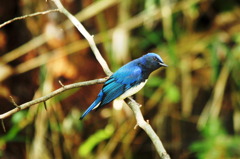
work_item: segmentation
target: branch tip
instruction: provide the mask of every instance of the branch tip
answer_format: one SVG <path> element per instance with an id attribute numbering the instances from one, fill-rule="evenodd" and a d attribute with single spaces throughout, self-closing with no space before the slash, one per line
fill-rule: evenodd
<path id="1" fill-rule="evenodd" d="M 1 119 L 1 124 L 4 132 L 6 132 L 6 130 L 3 119 Z"/>
<path id="2" fill-rule="evenodd" d="M 60 80 L 58 81 L 61 86 L 64 87 L 65 86 Z"/>
<path id="3" fill-rule="evenodd" d="M 146 121 L 149 125 L 149 120 L 147 120 Z"/>
<path id="4" fill-rule="evenodd" d="M 14 100 L 15 99 L 11 96 L 10 95 L 11 101 L 15 107 L 19 108 L 20 110 L 19 104 L 18 106 Z"/>
<path id="5" fill-rule="evenodd" d="M 45 110 L 47 111 L 47 106 L 46 101 L 43 102 Z"/>
<path id="6" fill-rule="evenodd" d="M 134 130 L 136 130 L 139 125 L 137 123 L 134 127 Z"/>

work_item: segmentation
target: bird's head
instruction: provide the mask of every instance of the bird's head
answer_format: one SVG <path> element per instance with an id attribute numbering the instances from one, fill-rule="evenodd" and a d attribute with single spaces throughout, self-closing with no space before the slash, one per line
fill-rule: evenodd
<path id="1" fill-rule="evenodd" d="M 167 67 L 167 65 L 165 64 L 160 56 L 154 53 L 149 53 L 143 56 L 142 57 L 142 58 L 144 65 L 147 69 L 151 69 L 153 71 L 161 67 Z"/>

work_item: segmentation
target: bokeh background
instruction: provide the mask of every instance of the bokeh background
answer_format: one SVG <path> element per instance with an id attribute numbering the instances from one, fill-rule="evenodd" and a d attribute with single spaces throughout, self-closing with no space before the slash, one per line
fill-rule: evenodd
<path id="1" fill-rule="evenodd" d="M 173 159 L 235 159 L 240 158 L 240 15 L 240 0 L 234 0 L 100 0 L 63 0 L 63 5 L 80 20 L 89 32 L 94 36 L 99 50 L 113 71 L 129 61 L 149 52 L 154 52 L 160 55 L 169 67 L 158 70 L 153 73 L 144 89 L 134 96 L 137 102 L 142 104 L 141 111 L 161 139 L 167 151 Z M 143 130 L 139 128 L 135 129 L 136 121 L 130 108 L 126 105 L 119 107 L 119 103 L 110 103 L 103 109 L 96 112 L 92 112 L 82 121 L 78 120 L 80 116 L 96 97 L 102 85 L 95 85 L 67 91 L 47 101 L 47 111 L 42 103 L 21 111 L 4 120 L 6 132 L 0 127 L 0 159 L 17 159 L 21 158 L 38 159 L 76 159 L 80 158 L 93 159 L 140 159 L 159 158 L 150 140 Z M 56 12 L 16 21 L 0 29 L 0 114 L 15 108 L 9 95 L 19 104 L 44 96 L 61 87 L 59 80 L 65 85 L 77 82 L 101 78 L 106 76 L 93 54 L 87 42 L 72 24 L 61 13 Z M 0 0 L 0 23 L 19 16 L 55 8 L 54 4 L 50 1 L 36 0 L 18 0 L 12 1 Z"/>

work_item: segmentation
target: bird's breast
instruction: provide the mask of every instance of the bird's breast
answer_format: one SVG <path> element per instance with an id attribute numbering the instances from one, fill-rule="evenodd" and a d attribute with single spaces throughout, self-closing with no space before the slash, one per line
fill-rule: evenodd
<path id="1" fill-rule="evenodd" d="M 140 83 L 140 84 L 137 85 L 132 87 L 125 92 L 120 96 L 119 95 L 118 99 L 124 99 L 130 96 L 131 96 L 139 91 L 143 88 L 147 81 L 146 79 L 145 81 Z"/>

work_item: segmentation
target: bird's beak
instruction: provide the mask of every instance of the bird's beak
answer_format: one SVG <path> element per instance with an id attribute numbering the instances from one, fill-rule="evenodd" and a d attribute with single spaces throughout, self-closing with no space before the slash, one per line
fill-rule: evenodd
<path id="1" fill-rule="evenodd" d="M 164 67 L 168 67 L 169 66 L 163 63 L 159 63 L 160 65 Z"/>

